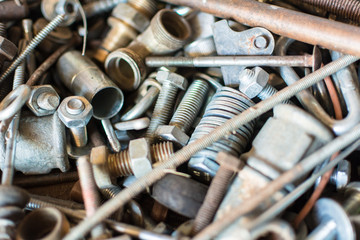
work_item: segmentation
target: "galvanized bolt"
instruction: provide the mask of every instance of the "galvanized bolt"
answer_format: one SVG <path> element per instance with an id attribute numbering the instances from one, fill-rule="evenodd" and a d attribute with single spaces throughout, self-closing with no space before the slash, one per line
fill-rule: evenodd
<path id="1" fill-rule="evenodd" d="M 76 147 L 82 147 L 86 146 L 88 139 L 87 135 L 86 126 L 93 114 L 93 110 L 91 105 L 84 97 L 76 96 L 72 96 L 64 99 L 59 107 L 58 112 L 59 117 L 64 124 L 70 129 L 74 143 Z"/>
<path id="2" fill-rule="evenodd" d="M 173 148 L 173 144 L 170 142 L 165 142 L 154 144 L 150 147 L 146 139 L 144 138 L 139 138 L 141 139 L 131 140 L 129 144 L 129 148 L 118 153 L 113 154 L 109 154 L 108 150 L 105 146 L 101 146 L 93 148 L 91 152 L 91 162 L 98 164 L 105 164 L 108 168 L 111 175 L 115 177 L 135 175 L 136 177 L 140 177 L 152 169 L 151 163 L 153 163 L 166 161 L 174 152 Z"/>
<path id="3" fill-rule="evenodd" d="M 59 105 L 60 101 L 60 97 L 59 96 L 55 90 L 51 85 L 39 85 L 41 86 L 36 86 L 32 87 L 32 89 L 30 97 L 28 101 L 27 100 L 27 105 L 32 112 L 37 116 L 43 116 L 52 115 L 56 110 Z"/>
<path id="4" fill-rule="evenodd" d="M 186 90 L 188 84 L 187 80 L 183 77 L 175 73 L 164 71 L 158 71 L 156 78 L 157 80 L 162 83 L 162 88 L 156 103 L 148 129 L 145 136 L 152 142 L 155 136 L 155 132 L 158 126 L 167 124 L 172 112 L 173 105 L 175 100 L 178 89 Z"/>
<path id="5" fill-rule="evenodd" d="M 240 82 L 239 89 L 242 92 L 250 98 L 254 98 L 257 97 L 262 100 L 264 100 L 272 96 L 278 92 L 275 88 L 268 84 L 269 74 L 261 68 L 260 67 L 256 67 L 252 69 L 244 69 L 240 74 L 239 78 Z M 289 101 L 285 101 L 283 102 L 288 104 L 291 102 Z"/>
<path id="6" fill-rule="evenodd" d="M 197 214 L 193 224 L 193 228 L 192 233 L 195 234 L 199 232 L 203 229 L 209 224 L 210 224 L 214 217 L 218 208 L 226 193 L 228 184 L 229 184 L 231 179 L 235 172 L 239 171 L 243 165 L 243 164 L 238 158 L 220 151 L 216 159 L 220 166 L 214 178 L 213 179 L 206 195 L 203 203 Z"/>
<path id="7" fill-rule="evenodd" d="M 165 125 L 159 126 L 156 130 L 155 134 L 162 140 L 171 141 L 181 146 L 185 146 L 190 138 L 186 133 L 189 131 L 192 124 L 201 109 L 206 97 L 209 88 L 209 84 L 205 80 L 201 79 L 195 79 L 189 87 L 181 101 L 171 120 L 170 121 L 169 125 Z"/>

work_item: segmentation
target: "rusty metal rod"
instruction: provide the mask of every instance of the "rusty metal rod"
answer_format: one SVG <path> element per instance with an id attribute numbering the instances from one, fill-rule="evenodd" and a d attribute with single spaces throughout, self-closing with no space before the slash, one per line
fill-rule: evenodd
<path id="1" fill-rule="evenodd" d="M 148 67 L 163 67 L 161 66 L 170 67 L 211 67 L 234 66 L 261 66 L 278 67 L 282 66 L 303 67 L 312 67 L 314 63 L 314 59 L 312 55 L 307 54 L 300 56 L 231 56 L 189 57 L 147 57 L 145 61 Z"/>
<path id="2" fill-rule="evenodd" d="M 274 33 L 307 43 L 324 47 L 333 50 L 353 55 L 360 56 L 360 28 L 358 27 L 338 22 L 283 8 L 251 0 L 224 0 L 220 1 L 216 0 L 162 0 L 169 3 L 188 6 L 220 17 L 233 19 L 241 23 L 251 26 L 262 27 L 266 28 Z"/>

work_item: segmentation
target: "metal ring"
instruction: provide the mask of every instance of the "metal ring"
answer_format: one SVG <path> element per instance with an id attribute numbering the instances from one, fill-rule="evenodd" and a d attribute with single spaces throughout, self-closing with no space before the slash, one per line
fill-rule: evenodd
<path id="1" fill-rule="evenodd" d="M 0 121 L 8 119 L 15 115 L 23 106 L 27 101 L 30 97 L 31 90 L 29 86 L 23 84 L 18 87 L 12 91 L 1 101 L 0 106 Z"/>

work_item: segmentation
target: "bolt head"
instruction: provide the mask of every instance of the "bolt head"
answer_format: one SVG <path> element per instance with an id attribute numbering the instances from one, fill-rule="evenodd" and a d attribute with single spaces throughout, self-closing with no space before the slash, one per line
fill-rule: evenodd
<path id="1" fill-rule="evenodd" d="M 131 164 L 132 169 L 134 174 L 134 176 L 138 178 L 143 176 L 152 170 L 152 161 L 149 142 L 144 138 L 138 138 L 140 139 L 131 140 L 129 144 L 129 148 L 128 148 Z"/>
<path id="2" fill-rule="evenodd" d="M 261 50 L 266 48 L 268 45 L 268 41 L 266 37 L 262 35 L 259 36 L 254 39 L 254 45 L 257 49 L 261 49 Z"/>
<path id="3" fill-rule="evenodd" d="M 5 59 L 9 60 L 13 60 L 17 53 L 17 49 L 16 45 L 12 43 L 12 42 L 5 38 L 1 36 L 0 37 L 0 55 L 2 55 Z"/>
<path id="4" fill-rule="evenodd" d="M 182 76 L 178 74 L 172 72 L 164 71 L 158 71 L 156 77 L 156 78 L 159 82 L 163 84 L 166 81 L 170 82 L 172 85 L 176 87 L 182 89 L 180 90 L 184 90 L 186 89 L 188 85 L 188 81 Z"/>
<path id="5" fill-rule="evenodd" d="M 64 99 L 61 103 L 58 109 L 58 113 L 59 117 L 66 127 L 71 128 L 81 127 L 85 127 L 91 118 L 93 114 L 93 110 L 92 106 L 88 101 L 86 98 L 78 96 L 72 96 Z M 82 106 L 78 104 L 79 100 L 83 104 Z M 82 109 L 81 111 L 78 109 Z"/>
<path id="6" fill-rule="evenodd" d="M 269 77 L 269 75 L 266 71 L 259 67 L 256 67 L 252 69 L 245 69 L 240 73 L 239 80 L 240 81 L 239 90 L 244 93 L 244 94 L 250 98 L 253 98 L 257 96 L 263 89 L 266 85 L 268 81 Z"/>
<path id="7" fill-rule="evenodd" d="M 53 114 L 56 110 L 59 105 L 60 101 L 60 98 L 55 89 L 50 85 L 41 85 L 39 86 L 33 86 L 29 100 L 27 101 L 27 105 L 30 110 L 37 116 L 45 116 Z M 39 102 L 42 101 L 48 101 L 46 100 L 52 101 L 48 103 L 53 107 L 45 109 L 41 107 L 43 102 Z M 52 96 L 48 99 L 47 98 L 41 99 L 41 94 L 48 94 Z"/>
<path id="8" fill-rule="evenodd" d="M 124 22 L 137 30 L 137 31 L 142 32 L 145 30 L 150 23 L 150 19 L 140 12 L 127 3 L 119 3 L 114 9 L 112 13 L 112 16 L 123 21 Z"/>
<path id="9" fill-rule="evenodd" d="M 157 128 L 155 134 L 157 136 L 162 140 L 174 142 L 175 144 L 180 146 L 181 147 L 185 146 L 189 140 L 189 136 L 182 131 L 176 126 L 174 126 L 162 125 Z"/>

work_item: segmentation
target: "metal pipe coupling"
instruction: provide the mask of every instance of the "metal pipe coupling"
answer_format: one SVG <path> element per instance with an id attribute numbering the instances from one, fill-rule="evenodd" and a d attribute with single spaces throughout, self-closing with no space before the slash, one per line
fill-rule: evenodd
<path id="1" fill-rule="evenodd" d="M 117 49 L 123 47 L 127 46 L 131 41 L 135 39 L 139 32 L 143 32 L 148 26 L 152 17 L 156 12 L 157 8 L 155 0 L 129 0 L 129 3 L 119 3 L 114 9 L 111 16 L 107 19 L 108 25 L 112 27 L 102 42 L 101 45 L 94 54 L 94 58 L 99 62 L 104 63 L 106 58 L 108 54 Z"/>
<path id="2" fill-rule="evenodd" d="M 30 239 L 53 240 L 60 240 L 68 233 L 70 229 L 70 225 L 63 213 L 58 210 L 54 208 L 42 208 L 34 211 L 26 216 L 19 226 L 17 233 L 16 240 Z"/>
<path id="3" fill-rule="evenodd" d="M 116 115 L 123 106 L 124 98 L 122 91 L 86 56 L 82 56 L 80 52 L 76 51 L 68 51 L 59 58 L 57 65 L 57 71 L 62 81 L 75 95 L 83 96 L 93 105 L 93 116 L 98 119 L 108 119 Z"/>
<path id="4" fill-rule="evenodd" d="M 138 88 L 141 82 L 146 76 L 147 72 L 145 63 L 144 61 L 145 57 L 151 54 L 158 55 L 164 55 L 175 51 L 181 48 L 188 40 L 191 34 L 191 30 L 189 24 L 184 18 L 173 11 L 168 9 L 162 9 L 153 18 L 148 28 L 134 40 L 130 43 L 128 47 L 119 49 L 109 54 L 105 62 L 105 69 L 113 81 L 115 81 L 121 89 L 128 91 L 134 90 Z"/>

